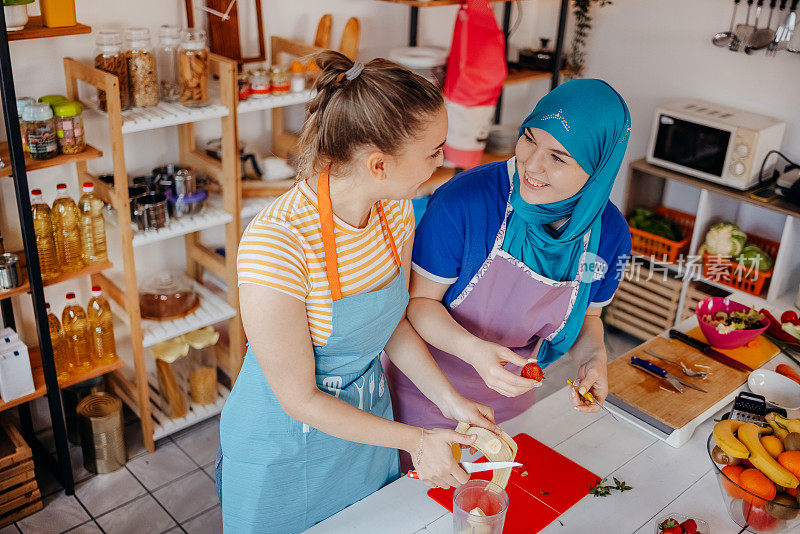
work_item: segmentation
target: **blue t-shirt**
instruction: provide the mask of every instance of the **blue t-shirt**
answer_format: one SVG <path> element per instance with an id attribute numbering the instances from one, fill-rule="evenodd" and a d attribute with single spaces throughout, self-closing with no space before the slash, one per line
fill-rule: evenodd
<path id="1" fill-rule="evenodd" d="M 506 161 L 482 165 L 457 175 L 434 193 L 417 228 L 413 251 L 413 269 L 422 276 L 437 282 L 450 285 L 444 296 L 443 302 L 447 307 L 465 288 L 489 255 L 505 215 L 511 185 Z M 590 306 L 605 306 L 611 301 L 620 281 L 631 250 L 631 236 L 626 220 L 615 205 L 609 201 L 604 210 L 601 221 L 602 229 L 597 255 L 606 263 L 603 277 L 592 282 L 589 297 Z"/>

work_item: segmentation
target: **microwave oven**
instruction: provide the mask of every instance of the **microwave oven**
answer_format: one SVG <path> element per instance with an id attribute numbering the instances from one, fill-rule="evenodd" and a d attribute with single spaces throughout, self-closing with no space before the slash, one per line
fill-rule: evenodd
<path id="1" fill-rule="evenodd" d="M 649 163 L 740 190 L 746 190 L 759 182 L 759 174 L 763 160 L 770 150 L 780 150 L 786 124 L 774 118 L 697 99 L 682 99 L 661 105 L 656 108 L 646 158 Z M 765 170 L 765 176 L 771 176 Z"/>

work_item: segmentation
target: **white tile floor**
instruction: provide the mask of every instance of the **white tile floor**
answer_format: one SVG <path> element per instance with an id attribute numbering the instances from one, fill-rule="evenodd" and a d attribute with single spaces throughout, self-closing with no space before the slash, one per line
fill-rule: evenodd
<path id="1" fill-rule="evenodd" d="M 214 460 L 219 441 L 219 418 L 216 417 L 159 442 L 156 451 L 148 454 L 143 447 L 139 425 L 135 422 L 126 425 L 125 434 L 129 460 L 125 468 L 110 474 L 92 475 L 83 468 L 80 447 L 72 446 L 71 453 L 76 480 L 75 496 L 66 496 L 52 476 L 44 472 L 36 474 L 46 504 L 43 510 L 0 530 L 0 534 L 93 534 L 97 533 L 120 534 L 162 533 L 215 534 L 222 532 L 221 513 L 214 484 Z M 545 382 L 538 392 L 539 400 L 561 388 L 567 378 L 574 378 L 577 368 L 568 357 L 546 368 Z M 638 345 L 641 341 L 611 329 L 605 337 L 610 361 Z M 46 446 L 52 447 L 52 437 L 44 430 L 39 437 Z"/>

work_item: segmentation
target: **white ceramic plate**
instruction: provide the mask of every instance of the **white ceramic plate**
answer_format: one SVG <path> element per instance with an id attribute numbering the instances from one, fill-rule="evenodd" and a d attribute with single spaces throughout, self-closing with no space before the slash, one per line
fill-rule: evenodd
<path id="1" fill-rule="evenodd" d="M 661 523 L 671 518 L 676 520 L 680 523 L 689 519 L 691 517 L 684 514 L 676 513 L 671 513 L 664 515 L 657 520 L 655 527 L 655 533 L 660 534 L 662 531 L 658 528 Z M 697 530 L 698 534 L 710 534 L 710 529 L 708 523 L 700 519 L 694 518 L 697 526 Z"/>
<path id="2" fill-rule="evenodd" d="M 785 409 L 792 410 L 800 408 L 800 386 L 792 380 L 773 371 L 759 369 L 750 373 L 748 380 L 748 386 L 752 392 L 764 396 L 768 402 Z"/>

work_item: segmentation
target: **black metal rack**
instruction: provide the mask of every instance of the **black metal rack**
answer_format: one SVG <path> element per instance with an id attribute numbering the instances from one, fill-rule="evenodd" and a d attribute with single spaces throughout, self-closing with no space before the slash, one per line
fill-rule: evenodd
<path id="1" fill-rule="evenodd" d="M 44 294 L 44 289 L 36 245 L 26 168 L 16 105 L 16 98 L 4 12 L 0 17 L 0 93 L 4 114 L 5 129 L 8 143 L 19 218 L 39 344 L 50 415 L 56 449 L 56 460 L 39 441 L 35 435 L 29 403 L 18 405 L 22 435 L 31 447 L 34 453 L 58 479 L 68 495 L 74 494 L 74 481 L 69 453 L 66 427 L 50 337 Z M 3 299 L 2 304 L 2 315 L 5 326 L 16 328 L 10 299 Z"/>

